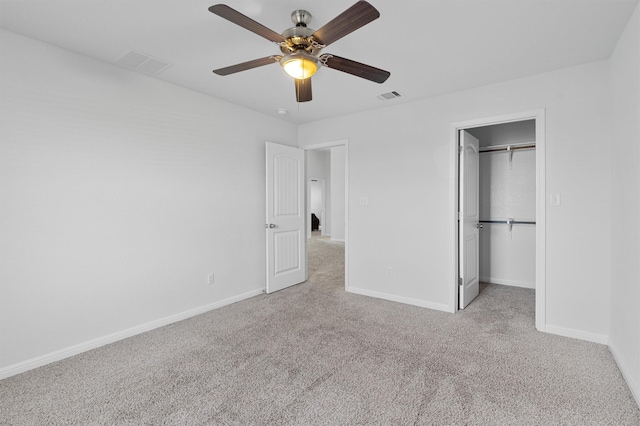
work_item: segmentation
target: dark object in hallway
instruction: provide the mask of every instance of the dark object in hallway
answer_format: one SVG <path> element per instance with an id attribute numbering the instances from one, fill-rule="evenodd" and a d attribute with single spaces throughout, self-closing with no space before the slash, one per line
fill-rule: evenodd
<path id="1" fill-rule="evenodd" d="M 319 230 L 319 226 L 320 222 L 316 215 L 313 212 L 311 215 L 312 227 L 312 231 L 316 231 Z"/>

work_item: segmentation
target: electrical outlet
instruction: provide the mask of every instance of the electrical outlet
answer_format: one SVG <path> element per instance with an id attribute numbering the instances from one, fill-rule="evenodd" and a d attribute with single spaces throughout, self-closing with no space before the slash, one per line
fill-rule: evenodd
<path id="1" fill-rule="evenodd" d="M 210 273 L 209 275 L 208 273 L 207 279 L 208 285 L 213 285 L 214 283 L 214 273 Z"/>
<path id="2" fill-rule="evenodd" d="M 392 268 L 393 267 L 388 267 L 387 270 L 387 276 L 391 276 L 393 275 Z"/>

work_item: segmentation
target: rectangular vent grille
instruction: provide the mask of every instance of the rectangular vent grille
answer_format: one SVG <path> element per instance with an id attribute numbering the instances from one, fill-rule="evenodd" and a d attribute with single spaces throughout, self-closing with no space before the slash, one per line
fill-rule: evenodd
<path id="1" fill-rule="evenodd" d="M 133 70 L 139 71 L 149 75 L 157 75 L 171 66 L 171 64 L 143 53 L 128 48 L 116 61 L 117 64 Z"/>
<path id="2" fill-rule="evenodd" d="M 393 91 L 385 93 L 378 95 L 378 99 L 383 100 L 388 100 L 395 99 L 403 96 L 402 95 L 402 94 L 396 91 Z"/>

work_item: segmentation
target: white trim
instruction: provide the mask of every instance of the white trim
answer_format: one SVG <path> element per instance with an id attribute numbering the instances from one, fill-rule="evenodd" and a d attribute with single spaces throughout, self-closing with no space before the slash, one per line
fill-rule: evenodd
<path id="1" fill-rule="evenodd" d="M 459 130 L 533 119 L 536 123 L 536 264 L 535 304 L 536 308 L 535 320 L 536 328 L 540 331 L 546 331 L 546 242 L 545 238 L 546 220 L 546 177 L 545 149 L 546 145 L 545 132 L 545 109 L 535 110 L 452 123 L 450 129 L 450 216 L 450 239 L 453 243 L 450 255 L 452 268 L 450 278 L 451 282 L 448 312 L 454 312 L 458 311 L 458 228 L 457 224 L 458 220 L 458 135 Z"/>
<path id="2" fill-rule="evenodd" d="M 450 287 L 449 305 L 447 311 L 453 313 L 458 312 L 458 292 L 459 280 L 458 249 L 459 235 L 458 218 L 459 214 L 458 209 L 459 163 L 459 144 L 458 133 L 460 128 L 456 123 L 452 123 L 450 129 L 450 162 L 450 185 L 449 192 L 450 196 L 449 223 L 451 246 L 452 250 L 450 254 L 451 263 L 450 278 L 450 283 L 454 283 L 454 287 Z"/>
<path id="3" fill-rule="evenodd" d="M 196 308 L 180 313 L 146 323 L 104 336 L 81 343 L 18 363 L 0 369 L 0 380 L 28 371 L 41 366 L 67 358 L 118 341 L 146 332 L 174 323 L 253 297 L 264 293 L 264 289 L 260 288 L 246 293 Z"/>
<path id="4" fill-rule="evenodd" d="M 345 291 L 349 290 L 349 243 L 348 245 L 349 237 L 349 170 L 349 145 L 347 140 L 344 140 L 345 152 L 345 220 L 345 237 L 344 241 L 345 247 Z"/>
<path id="5" fill-rule="evenodd" d="M 440 311 L 449 312 L 449 306 L 445 304 L 441 304 L 418 299 L 405 297 L 358 288 L 350 287 L 347 292 L 355 294 L 362 295 L 385 300 L 421 307 Z"/>
<path id="6" fill-rule="evenodd" d="M 545 110 L 540 108 L 535 115 L 536 125 L 536 233 L 536 265 L 535 324 L 537 329 L 544 332 L 546 329 L 547 318 L 546 317 L 546 131 Z"/>
<path id="7" fill-rule="evenodd" d="M 640 407 L 640 383 L 635 382 L 634 378 L 630 372 L 629 367 L 623 362 L 615 345 L 611 343 L 609 345 L 609 349 L 613 357 L 635 400 L 638 406 Z"/>
<path id="8" fill-rule="evenodd" d="M 486 283 L 496 284 L 522 288 L 533 289 L 535 290 L 535 283 L 526 282 L 513 280 L 503 279 L 492 277 L 488 277 L 480 276 L 480 281 Z"/>
<path id="9" fill-rule="evenodd" d="M 585 332 L 580 330 L 571 329 L 557 326 L 546 324 L 545 331 L 546 333 L 553 334 L 566 337 L 578 339 L 595 343 L 606 345 L 608 344 L 608 336 L 599 334 Z"/>
<path id="10" fill-rule="evenodd" d="M 340 239 L 331 237 L 330 240 L 331 241 L 335 242 L 339 242 L 344 243 L 345 241 L 345 239 Z"/>
<path id="11" fill-rule="evenodd" d="M 341 146 L 345 146 L 345 236 L 344 240 L 336 239 L 331 238 L 334 241 L 344 242 L 345 246 L 345 290 L 349 292 L 349 221 L 349 148 L 348 139 L 343 139 L 341 140 L 331 141 L 307 145 L 299 148 L 306 150 L 311 150 L 329 148 Z M 325 235 L 330 237 L 330 234 Z"/>

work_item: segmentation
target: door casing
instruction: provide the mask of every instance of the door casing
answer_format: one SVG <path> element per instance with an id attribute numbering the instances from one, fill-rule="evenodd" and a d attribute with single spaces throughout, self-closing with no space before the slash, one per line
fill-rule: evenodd
<path id="1" fill-rule="evenodd" d="M 536 273 L 535 296 L 535 326 L 540 331 L 546 331 L 546 245 L 545 236 L 546 225 L 545 148 L 545 109 L 538 109 L 529 111 L 519 112 L 452 123 L 450 127 L 450 156 L 451 160 L 450 191 L 450 222 L 449 226 L 452 245 L 450 256 L 451 271 L 450 280 L 449 306 L 451 312 L 458 312 L 458 253 L 459 247 L 458 214 L 459 168 L 458 161 L 459 131 L 467 129 L 527 120 L 535 120 L 536 138 Z"/>

